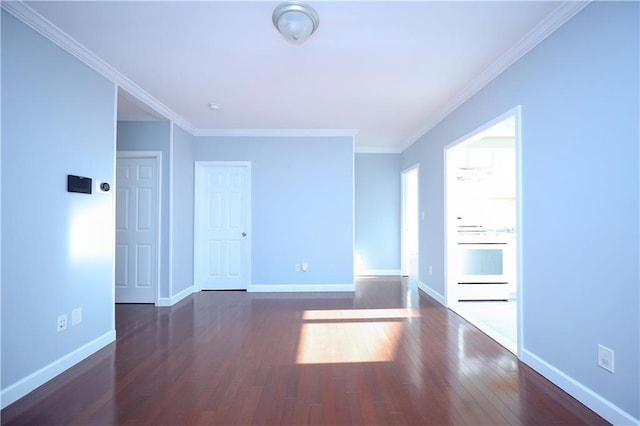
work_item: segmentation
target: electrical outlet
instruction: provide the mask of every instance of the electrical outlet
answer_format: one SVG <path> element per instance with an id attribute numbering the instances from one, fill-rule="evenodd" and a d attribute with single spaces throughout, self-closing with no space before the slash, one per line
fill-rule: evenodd
<path id="1" fill-rule="evenodd" d="M 614 374 L 614 351 L 608 348 L 598 344 L 598 366 Z"/>
<path id="2" fill-rule="evenodd" d="M 307 272 L 308 270 L 308 265 L 307 263 L 303 263 L 302 266 L 302 272 Z"/>
<path id="3" fill-rule="evenodd" d="M 65 330 L 67 327 L 67 315 L 65 314 L 61 315 L 60 315 L 57 320 L 57 331 L 59 332 Z"/>
<path id="4" fill-rule="evenodd" d="M 301 265 L 298 263 L 296 263 L 295 266 L 295 272 L 300 272 L 301 269 Z"/>
<path id="5" fill-rule="evenodd" d="M 431 275 L 433 274 L 433 269 L 432 265 L 429 265 L 428 270 L 428 274 Z"/>
<path id="6" fill-rule="evenodd" d="M 72 326 L 74 326 L 78 324 L 82 321 L 82 308 L 77 308 L 72 311 Z"/>

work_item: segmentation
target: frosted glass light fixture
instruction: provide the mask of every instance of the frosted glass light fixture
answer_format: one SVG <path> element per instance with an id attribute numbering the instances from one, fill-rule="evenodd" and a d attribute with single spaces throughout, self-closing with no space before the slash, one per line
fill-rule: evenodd
<path id="1" fill-rule="evenodd" d="M 294 43 L 302 43 L 309 38 L 317 28 L 319 24 L 319 17 L 317 13 L 311 6 L 302 3 L 290 1 L 280 4 L 274 11 L 272 16 L 273 24 L 284 37 Z"/>

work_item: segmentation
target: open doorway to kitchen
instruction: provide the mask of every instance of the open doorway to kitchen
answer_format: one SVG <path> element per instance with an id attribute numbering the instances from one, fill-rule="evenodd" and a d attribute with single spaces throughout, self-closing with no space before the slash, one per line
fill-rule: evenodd
<path id="1" fill-rule="evenodd" d="M 418 219 L 419 203 L 419 165 L 415 165 L 402 171 L 401 176 L 401 219 L 402 223 L 401 242 L 401 269 L 402 275 L 407 276 L 410 283 L 417 285 L 419 279 L 418 275 L 419 243 L 419 223 Z"/>
<path id="2" fill-rule="evenodd" d="M 517 155 L 519 143 L 519 107 L 483 126 L 471 134 L 445 147 L 446 199 L 446 239 L 447 303 L 449 308 L 468 320 L 499 343 L 514 353 L 518 354 L 518 304 L 520 284 L 518 280 L 518 242 Z"/>

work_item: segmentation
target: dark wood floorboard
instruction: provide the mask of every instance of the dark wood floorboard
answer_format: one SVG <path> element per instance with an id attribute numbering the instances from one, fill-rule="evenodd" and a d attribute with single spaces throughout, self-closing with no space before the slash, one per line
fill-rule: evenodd
<path id="1" fill-rule="evenodd" d="M 116 305 L 117 341 L 0 412 L 2 425 L 439 425 L 603 425 L 608 423 L 524 364 L 506 350 L 463 319 L 397 278 L 359 279 L 355 293 L 265 294 L 238 292 L 200 292 L 167 309 L 149 305 Z"/>

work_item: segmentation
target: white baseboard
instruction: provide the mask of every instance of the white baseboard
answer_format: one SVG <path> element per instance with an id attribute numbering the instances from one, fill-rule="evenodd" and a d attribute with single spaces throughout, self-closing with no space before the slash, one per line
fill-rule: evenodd
<path id="1" fill-rule="evenodd" d="M 2 390 L 0 394 L 1 408 L 3 409 L 65 371 L 109 344 L 117 339 L 115 330 L 111 330 L 103 335 L 68 354 Z"/>
<path id="2" fill-rule="evenodd" d="M 615 425 L 640 425 L 640 419 L 635 418 L 631 415 L 585 386 L 564 373 L 526 349 L 523 348 L 520 357 L 521 360 L 543 376 L 585 405 L 609 422 Z"/>
<path id="3" fill-rule="evenodd" d="M 437 301 L 437 302 L 446 307 L 446 300 L 445 296 L 437 292 L 429 287 L 424 283 L 422 281 L 418 281 L 418 288 Z"/>
<path id="4" fill-rule="evenodd" d="M 366 270 L 360 273 L 358 273 L 358 276 L 398 276 L 402 275 L 400 269 L 377 269 L 375 270 Z"/>
<path id="5" fill-rule="evenodd" d="M 355 292 L 355 285 L 351 283 L 349 284 L 298 284 L 252 285 L 246 290 L 249 292 Z"/>
<path id="6" fill-rule="evenodd" d="M 159 298 L 157 306 L 160 307 L 165 307 L 172 306 L 177 303 L 183 299 L 196 292 L 195 287 L 193 285 L 181 291 L 175 295 L 168 298 Z"/>

